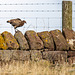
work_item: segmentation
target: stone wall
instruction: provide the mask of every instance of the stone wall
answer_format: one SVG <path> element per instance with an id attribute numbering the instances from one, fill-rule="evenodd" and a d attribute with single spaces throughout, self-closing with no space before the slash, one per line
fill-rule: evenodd
<path id="1" fill-rule="evenodd" d="M 0 61 L 10 61 L 14 60 L 23 61 L 31 61 L 29 60 L 34 61 L 46 60 L 51 62 L 52 63 L 56 64 L 57 63 L 61 63 L 61 64 L 65 62 L 74 63 L 75 63 L 75 51 L 54 51 L 40 50 L 31 50 L 27 51 L 21 50 L 0 50 Z"/>
<path id="2" fill-rule="evenodd" d="M 24 35 L 23 35 L 19 30 L 15 32 L 14 36 L 10 33 L 6 31 L 1 34 L 0 35 L 0 61 L 7 61 L 14 60 L 25 61 L 29 60 L 36 61 L 44 59 L 42 60 L 48 60 L 53 63 L 58 63 L 56 62 L 61 63 L 69 61 L 67 62 L 71 63 L 75 63 L 75 32 L 72 30 L 67 29 L 63 29 L 63 33 L 59 30 L 54 30 L 47 32 L 49 31 L 45 31 L 36 33 L 36 32 L 32 30 L 26 31 Z"/>

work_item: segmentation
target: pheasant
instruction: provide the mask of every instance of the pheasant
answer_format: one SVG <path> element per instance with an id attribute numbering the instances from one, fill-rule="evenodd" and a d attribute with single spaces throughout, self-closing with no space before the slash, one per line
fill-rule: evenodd
<path id="1" fill-rule="evenodd" d="M 18 18 L 16 19 L 12 19 L 7 21 L 7 23 L 10 23 L 14 28 L 15 29 L 18 27 L 20 27 L 24 25 L 25 22 L 26 24 L 26 21 L 24 19 L 22 22 L 22 20 Z"/>

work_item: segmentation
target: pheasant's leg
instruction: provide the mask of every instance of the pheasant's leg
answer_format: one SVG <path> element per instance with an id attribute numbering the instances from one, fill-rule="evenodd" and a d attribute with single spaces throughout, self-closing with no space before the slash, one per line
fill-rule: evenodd
<path id="1" fill-rule="evenodd" d="M 14 29 L 18 28 L 16 27 L 18 26 L 14 26 Z"/>
<path id="2" fill-rule="evenodd" d="M 15 28 L 20 27 L 20 25 L 15 25 L 14 28 L 17 29 Z"/>
<path id="3" fill-rule="evenodd" d="M 19 30 L 15 28 L 14 28 L 15 32 Z"/>

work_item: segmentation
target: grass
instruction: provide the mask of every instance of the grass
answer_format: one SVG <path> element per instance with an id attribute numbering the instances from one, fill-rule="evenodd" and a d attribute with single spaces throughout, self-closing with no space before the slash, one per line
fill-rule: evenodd
<path id="1" fill-rule="evenodd" d="M 24 61 L 26 62 L 20 61 L 13 61 L 5 63 L 6 62 L 1 62 L 0 65 L 0 75 L 75 75 L 75 65 L 70 65 L 66 63 L 59 65 L 54 65 L 47 61 L 43 60 L 35 62 L 33 61 Z"/>

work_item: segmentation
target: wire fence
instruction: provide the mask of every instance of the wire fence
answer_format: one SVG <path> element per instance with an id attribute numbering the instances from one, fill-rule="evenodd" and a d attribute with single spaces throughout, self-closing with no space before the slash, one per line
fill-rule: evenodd
<path id="1" fill-rule="evenodd" d="M 48 3 L 44 2 L 46 3 L 0 3 L 0 32 L 2 33 L 4 31 L 8 31 L 12 33 L 13 34 L 15 33 L 14 29 L 10 24 L 6 23 L 6 21 L 11 19 L 18 18 L 23 19 L 21 20 L 26 20 L 27 22 L 27 24 L 26 24 L 22 27 L 17 28 L 24 34 L 26 30 L 35 30 L 36 32 L 47 31 L 53 30 L 56 29 L 62 30 L 62 2 L 60 3 L 54 3 L 52 2 Z M 73 3 L 73 30 L 75 30 L 75 26 L 74 23 L 75 25 L 74 19 L 75 21 L 75 11 L 74 6 L 75 8 L 75 3 Z"/>

